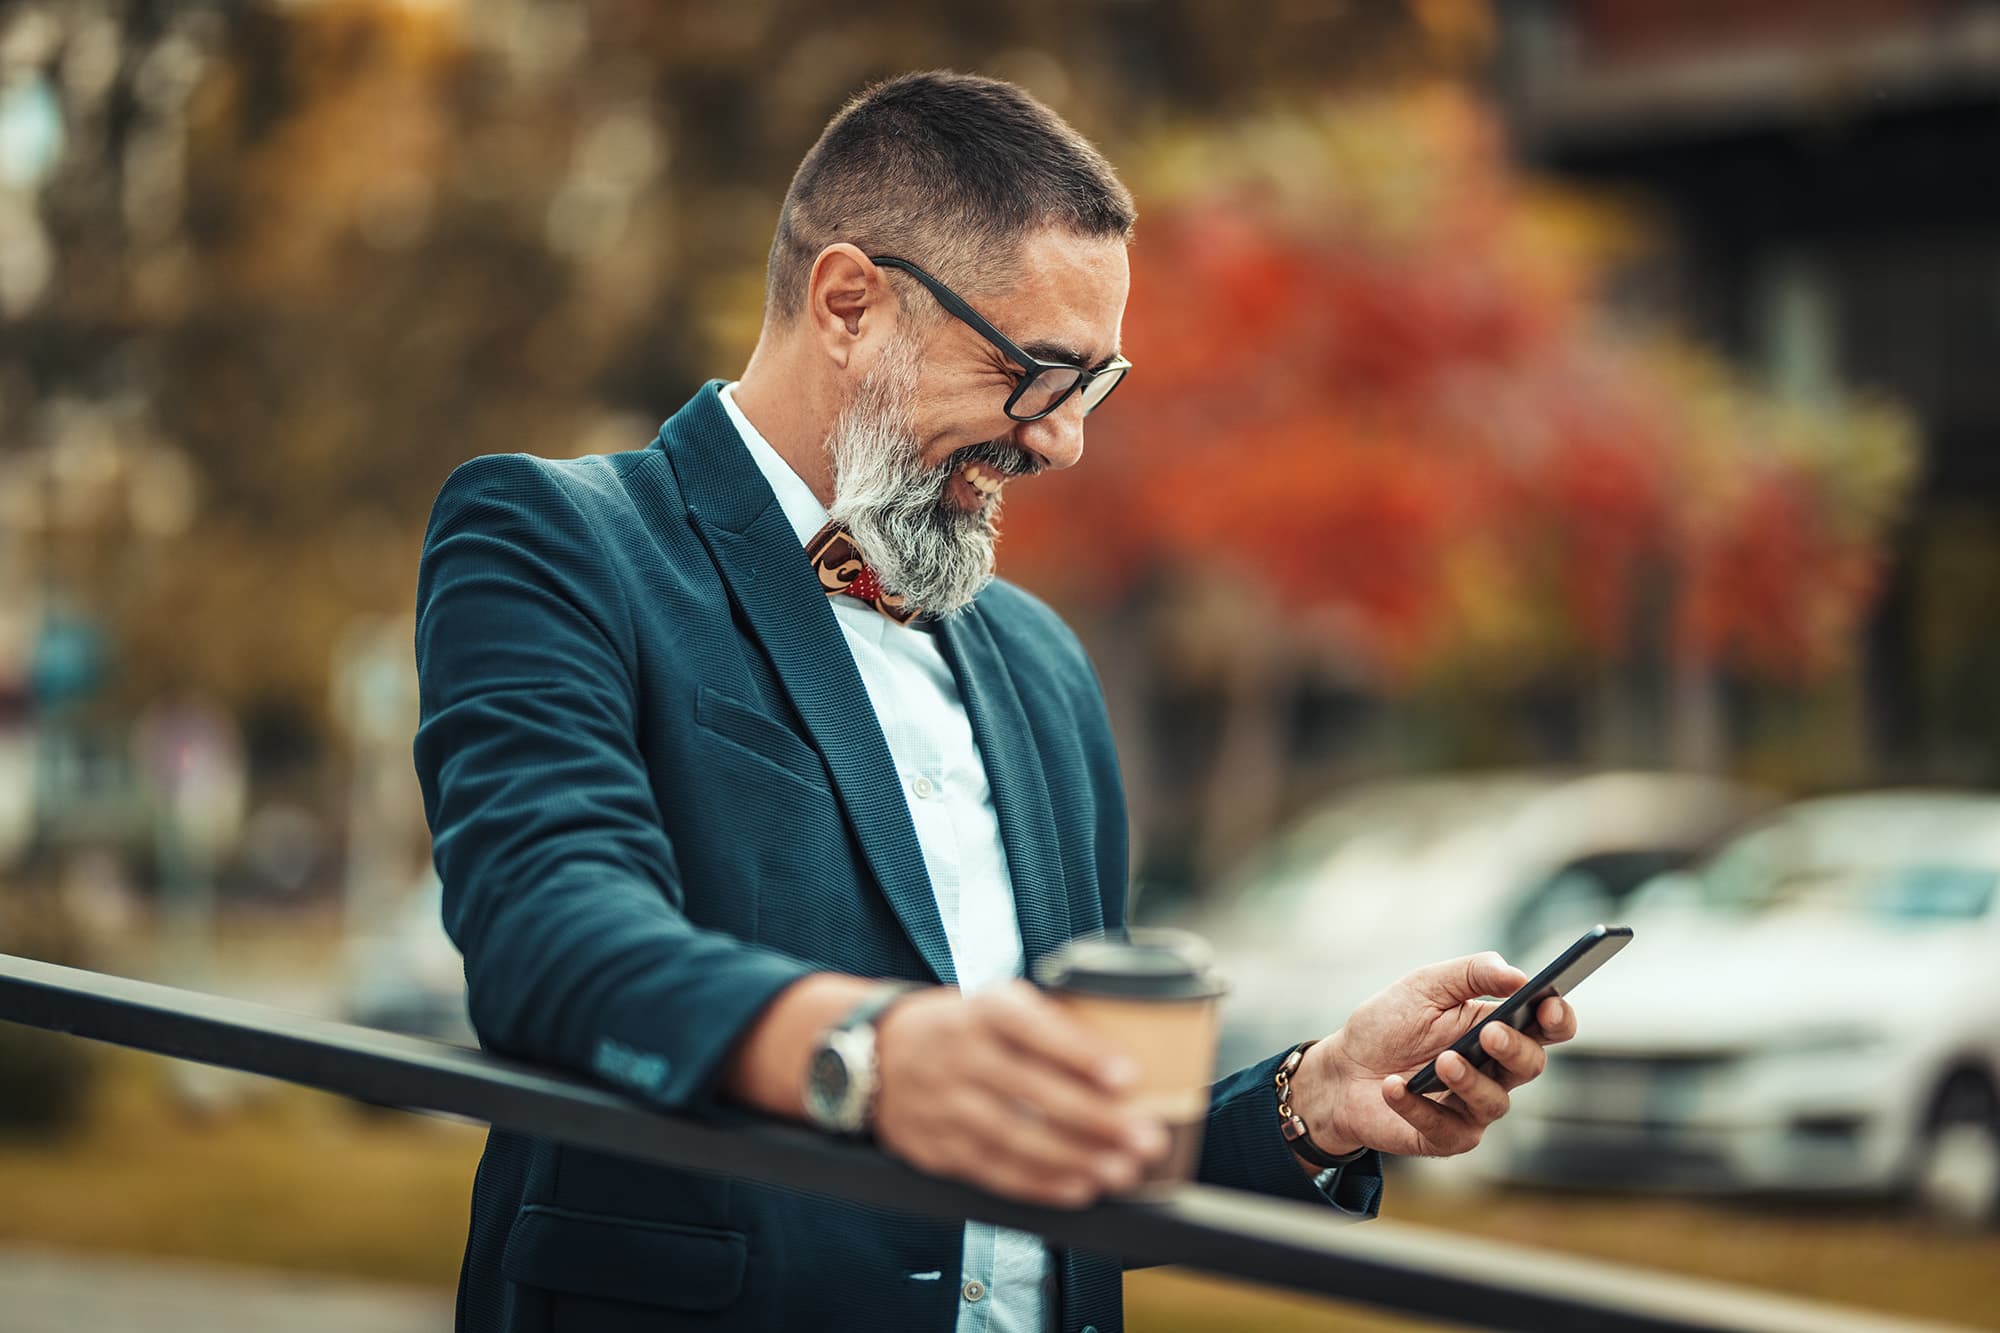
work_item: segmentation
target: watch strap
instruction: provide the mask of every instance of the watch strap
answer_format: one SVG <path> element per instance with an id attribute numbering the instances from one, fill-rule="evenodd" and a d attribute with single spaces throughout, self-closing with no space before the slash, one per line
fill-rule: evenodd
<path id="1" fill-rule="evenodd" d="M 834 1025 L 834 1030 L 847 1031 L 874 1024 L 891 1005 L 911 990 L 918 988 L 918 983 L 906 981 L 885 981 L 871 990 L 856 1007 Z"/>

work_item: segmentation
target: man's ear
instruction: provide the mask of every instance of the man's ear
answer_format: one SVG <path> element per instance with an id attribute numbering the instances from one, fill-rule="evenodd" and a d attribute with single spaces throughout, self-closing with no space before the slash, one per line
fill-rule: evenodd
<path id="1" fill-rule="evenodd" d="M 894 331 L 899 312 L 897 299 L 884 271 L 872 264 L 861 250 L 849 243 L 838 243 L 820 251 L 809 274 L 805 315 L 814 340 L 832 362 L 843 369 L 864 372 Z"/>

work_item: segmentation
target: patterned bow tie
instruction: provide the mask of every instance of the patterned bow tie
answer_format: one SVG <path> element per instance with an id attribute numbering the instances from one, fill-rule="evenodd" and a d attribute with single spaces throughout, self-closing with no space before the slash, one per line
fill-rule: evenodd
<path id="1" fill-rule="evenodd" d="M 902 595 L 885 592 L 874 568 L 866 563 L 865 557 L 847 529 L 837 521 L 830 521 L 807 543 L 806 552 L 813 564 L 823 589 L 829 597 L 847 595 L 867 603 L 899 625 L 906 625 L 920 614 L 920 610 L 906 604 Z"/>

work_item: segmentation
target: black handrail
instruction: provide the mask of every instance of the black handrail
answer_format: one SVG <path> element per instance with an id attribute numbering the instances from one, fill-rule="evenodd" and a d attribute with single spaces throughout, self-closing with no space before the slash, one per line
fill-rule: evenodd
<path id="1" fill-rule="evenodd" d="M 1022 1205 L 922 1173 L 871 1149 L 751 1115 L 717 1124 L 666 1114 L 581 1079 L 466 1048 L 299 1015 L 270 1007 L 0 954 L 0 1019 L 321 1088 L 368 1102 L 457 1115 L 655 1163 L 807 1190 L 926 1216 L 977 1219 L 1038 1233 L 1053 1242 L 1137 1262 L 1170 1263 L 1421 1316 L 1495 1329 L 1649 1333 L 1744 1330 L 1756 1333 L 1902 1333 L 1928 1326 L 1867 1316 L 1845 1309 L 1390 1223 L 1346 1224 L 1329 1210 L 1207 1186 L 1187 1186 L 1158 1201 L 1109 1201 L 1076 1212 Z"/>

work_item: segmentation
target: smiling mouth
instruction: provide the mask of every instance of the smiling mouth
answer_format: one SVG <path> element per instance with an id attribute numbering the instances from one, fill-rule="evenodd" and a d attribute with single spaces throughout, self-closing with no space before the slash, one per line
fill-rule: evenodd
<path id="1" fill-rule="evenodd" d="M 1001 489 L 1013 475 L 982 460 L 968 460 L 953 470 L 950 492 L 954 506 L 964 514 L 983 514 L 999 503 Z"/>
<path id="2" fill-rule="evenodd" d="M 973 460 L 961 465 L 958 474 L 981 495 L 988 498 L 998 495 L 1008 477 L 984 462 Z"/>

